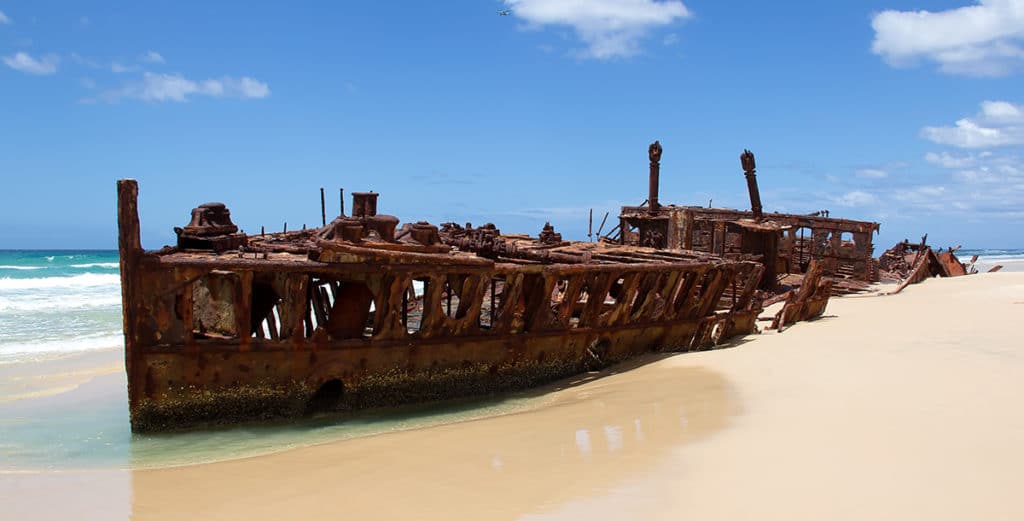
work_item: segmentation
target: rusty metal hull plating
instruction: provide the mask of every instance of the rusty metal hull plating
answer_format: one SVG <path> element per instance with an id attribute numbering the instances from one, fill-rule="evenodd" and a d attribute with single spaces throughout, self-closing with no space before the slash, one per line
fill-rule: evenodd
<path id="1" fill-rule="evenodd" d="M 688 350 L 713 346 L 734 335 L 752 333 L 761 305 L 755 294 L 763 265 L 702 255 L 612 245 L 563 241 L 549 229 L 540 241 L 519 236 L 501 236 L 493 227 L 474 230 L 447 228 L 440 234 L 424 222 L 394 234 L 395 218 L 375 215 L 375 207 L 355 217 L 341 217 L 323 230 L 248 236 L 243 240 L 195 231 L 212 250 L 190 251 L 174 248 L 148 252 L 141 250 L 137 211 L 137 183 L 126 180 L 118 182 L 121 265 L 128 386 L 132 428 L 141 431 L 300 415 L 314 411 L 359 409 L 520 389 L 603 366 L 643 352 Z M 237 251 L 216 251 L 221 236 L 241 245 Z"/>

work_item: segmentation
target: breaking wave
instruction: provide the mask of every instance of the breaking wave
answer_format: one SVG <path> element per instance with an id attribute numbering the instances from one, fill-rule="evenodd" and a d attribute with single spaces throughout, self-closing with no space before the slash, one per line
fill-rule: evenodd
<path id="1" fill-rule="evenodd" d="M 121 321 L 121 298 L 118 256 L 116 251 L 34 251 L 0 250 L 0 363 L 29 362 L 53 356 L 61 357 L 72 353 L 123 347 Z"/>
<path id="2" fill-rule="evenodd" d="M 124 342 L 123 334 L 119 332 L 109 331 L 100 333 L 80 336 L 66 339 L 53 339 L 42 341 L 16 342 L 0 344 L 0 361 L 8 361 L 24 359 L 26 355 L 63 354 L 94 350 L 123 348 Z"/>
<path id="3" fill-rule="evenodd" d="M 81 288 L 99 286 L 112 286 L 120 284 L 120 276 L 116 274 L 85 273 L 78 275 L 63 277 L 19 278 L 12 278 L 8 277 L 0 278 L 0 290 L 16 290 L 58 288 Z"/>

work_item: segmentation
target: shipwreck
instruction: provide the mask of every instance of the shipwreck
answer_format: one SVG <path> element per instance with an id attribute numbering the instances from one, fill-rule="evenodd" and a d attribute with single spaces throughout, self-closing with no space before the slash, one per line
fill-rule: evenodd
<path id="1" fill-rule="evenodd" d="M 150 252 L 142 249 L 138 213 L 138 184 L 132 179 L 117 182 L 119 235 L 126 365 L 131 424 L 134 431 L 148 431 L 386 406 L 521 389 L 607 365 L 649 351 L 682 351 L 711 347 L 731 337 L 753 332 L 762 307 L 758 291 L 766 265 L 755 260 L 664 248 L 669 243 L 620 244 L 566 241 L 549 225 L 536 237 L 503 233 L 493 225 L 400 223 L 397 217 L 377 213 L 378 193 L 352 193 L 352 213 L 326 221 L 318 228 L 248 235 L 238 230 L 226 205 L 208 202 L 193 209 L 188 226 L 176 229 L 178 244 Z"/>
<path id="2" fill-rule="evenodd" d="M 749 211 L 659 203 L 661 144 L 649 146 L 648 199 L 638 206 L 622 206 L 616 227 L 595 242 L 567 241 L 548 223 L 537 236 L 503 233 L 494 225 L 406 223 L 377 211 L 379 193 L 353 192 L 351 216 L 341 213 L 329 223 L 321 189 L 322 227 L 248 235 L 238 229 L 224 203 L 204 203 L 193 209 L 187 226 L 176 228 L 177 244 L 148 252 L 141 247 L 137 181 L 118 180 L 118 216 L 128 397 L 132 430 L 149 431 L 389 406 L 522 389 L 605 366 L 645 352 L 704 349 L 758 330 L 757 320 L 771 320 L 771 329 L 822 316 L 832 295 L 862 292 L 883 278 L 900 280 L 896 291 L 930 276 L 956 276 L 974 272 L 953 253 L 903 241 L 875 259 L 873 240 L 879 223 L 829 217 L 827 210 L 809 214 L 763 212 L 752 152 L 740 156 L 751 205 Z M 765 307 L 784 302 L 774 317 L 759 317 Z"/>

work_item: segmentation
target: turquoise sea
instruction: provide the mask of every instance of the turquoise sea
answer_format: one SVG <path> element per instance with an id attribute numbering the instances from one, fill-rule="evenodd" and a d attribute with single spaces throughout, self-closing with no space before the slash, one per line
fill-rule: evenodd
<path id="1" fill-rule="evenodd" d="M 125 378 L 122 364 L 123 346 L 118 258 L 117 251 L 7 251 L 0 251 L 0 471 L 52 469 L 133 468 L 197 463 L 247 456 L 340 439 L 458 421 L 519 410 L 538 400 L 520 396 L 452 403 L 346 417 L 321 417 L 286 423 L 159 435 L 133 435 L 129 429 Z M 88 373 L 100 366 L 109 370 L 80 384 L 75 373 Z M 74 382 L 74 389 L 64 389 L 68 382 Z"/>
<path id="2" fill-rule="evenodd" d="M 36 359 L 89 350 L 119 348 L 123 346 L 121 328 L 118 256 L 116 251 L 0 251 L 0 363 Z"/>
<path id="3" fill-rule="evenodd" d="M 155 435 L 133 435 L 129 429 L 123 364 L 118 256 L 116 251 L 0 251 L 0 472 L 15 470 L 82 468 L 133 468 L 196 463 L 253 455 L 345 438 L 458 421 L 512 412 L 535 406 L 542 397 L 536 393 L 492 399 L 442 404 L 345 418 L 323 417 L 273 425 L 249 426 L 210 431 Z M 1010 271 L 1024 271 L 1024 249 L 984 249 L 957 252 L 964 262 L 979 254 L 978 266 L 983 272 L 996 263 Z M 101 366 L 107 368 L 93 376 L 87 374 Z"/>

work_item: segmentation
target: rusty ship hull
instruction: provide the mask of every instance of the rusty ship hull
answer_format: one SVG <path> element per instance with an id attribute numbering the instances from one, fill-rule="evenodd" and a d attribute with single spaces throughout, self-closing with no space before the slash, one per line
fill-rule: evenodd
<path id="1" fill-rule="evenodd" d="M 396 217 L 376 215 L 376 194 L 355 201 L 352 218 L 343 215 L 319 229 L 246 236 L 233 227 L 222 204 L 194 209 L 192 224 L 178 231 L 178 246 L 155 251 L 142 250 L 137 209 L 138 185 L 134 180 L 118 181 L 118 209 L 126 362 L 130 414 L 133 431 L 150 431 L 387 406 L 522 389 L 603 366 L 649 351 L 681 351 L 710 347 L 733 336 L 752 332 L 762 305 L 755 293 L 764 269 L 759 263 L 688 252 L 566 241 L 547 228 L 540 238 L 502 234 L 491 227 L 407 225 L 395 233 Z"/>

